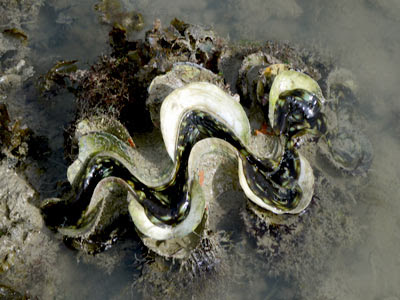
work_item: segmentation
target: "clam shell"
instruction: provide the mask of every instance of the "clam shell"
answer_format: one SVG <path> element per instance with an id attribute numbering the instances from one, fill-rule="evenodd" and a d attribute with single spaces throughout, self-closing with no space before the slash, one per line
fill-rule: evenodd
<path id="1" fill-rule="evenodd" d="M 118 150 L 122 150 L 122 153 L 127 153 L 131 152 L 129 140 L 133 140 L 126 128 L 117 120 L 108 116 L 95 116 L 82 120 L 76 125 L 76 129 L 74 138 L 78 140 L 79 152 L 77 159 L 70 165 L 67 171 L 67 175 L 68 181 L 72 184 L 87 158 L 99 152 L 106 150 L 113 151 L 114 149 Z M 95 136 L 89 137 L 91 136 L 84 137 L 97 132 L 108 134 L 108 138 L 104 139 L 99 138 L 98 141 Z M 126 157 L 131 157 L 131 154 Z"/>
<path id="2" fill-rule="evenodd" d="M 195 230 L 202 221 L 205 208 L 205 202 L 200 184 L 196 181 L 193 181 L 190 188 L 192 197 L 189 213 L 185 219 L 178 224 L 170 225 L 157 225 L 150 221 L 142 205 L 129 193 L 129 212 L 138 231 L 151 239 L 159 241 L 180 238 L 182 238 L 195 231 Z"/>
<path id="3" fill-rule="evenodd" d="M 217 138 L 208 138 L 198 142 L 193 149 L 189 159 L 189 171 L 192 176 L 195 176 L 197 168 L 201 161 L 204 154 L 214 153 L 220 155 L 236 158 L 238 161 L 239 171 L 239 180 L 242 188 L 248 198 L 259 207 L 260 207 L 276 214 L 297 214 L 305 210 L 310 203 L 312 199 L 314 188 L 314 178 L 313 171 L 309 162 L 303 155 L 299 154 L 301 172 L 299 176 L 298 183 L 303 192 L 302 197 L 298 205 L 293 209 L 286 212 L 265 203 L 258 198 L 250 189 L 244 176 L 242 162 L 239 158 L 237 149 L 225 141 Z"/>
<path id="4" fill-rule="evenodd" d="M 271 89 L 269 95 L 269 113 L 268 117 L 270 123 L 273 128 L 275 127 L 275 120 L 274 116 L 276 103 L 279 98 L 279 95 L 283 92 L 295 89 L 303 89 L 315 94 L 322 102 L 323 96 L 321 89 L 316 81 L 309 76 L 303 73 L 292 70 L 288 70 L 279 73 L 276 77 L 272 84 Z"/>
<path id="5" fill-rule="evenodd" d="M 107 115 L 102 115 L 98 116 L 94 116 L 81 120 L 76 126 L 75 135 L 75 139 L 79 140 L 79 138 L 89 133 L 98 132 L 104 132 L 112 134 L 117 137 L 128 145 L 129 145 L 128 140 L 131 137 L 127 129 L 117 120 Z"/>
<path id="6" fill-rule="evenodd" d="M 62 227 L 58 228 L 58 231 L 65 236 L 87 240 L 97 234 L 101 234 L 103 229 L 110 225 L 111 225 L 116 218 L 123 214 L 128 214 L 128 209 L 126 203 L 126 198 L 127 194 L 126 183 L 121 179 L 114 177 L 109 177 L 100 181 L 96 187 L 88 207 L 81 219 L 81 225 L 70 227 Z"/>
<path id="7" fill-rule="evenodd" d="M 147 169 L 144 169 L 140 167 L 143 163 L 143 157 L 139 154 L 137 150 L 129 146 L 114 135 L 104 132 L 94 132 L 81 137 L 79 141 L 79 151 L 78 158 L 72 163 L 67 172 L 70 182 L 73 183 L 77 175 L 84 170 L 83 166 L 95 155 L 101 153 L 115 158 L 121 162 L 131 173 L 143 183 L 151 188 L 155 188 L 163 185 L 169 182 L 173 176 L 174 164 L 171 162 L 166 169 L 156 176 L 150 176 Z"/>
<path id="8" fill-rule="evenodd" d="M 187 258 L 192 254 L 195 249 L 199 247 L 199 243 L 204 235 L 204 232 L 208 225 L 208 216 L 207 211 L 205 211 L 201 222 L 194 230 L 183 237 L 174 238 L 162 241 L 153 239 L 144 235 L 140 235 L 144 245 L 156 253 L 164 257 L 169 257 L 177 259 L 183 259 Z"/>
<path id="9" fill-rule="evenodd" d="M 242 140 L 243 144 L 248 145 L 250 137 L 250 124 L 245 112 L 240 104 L 232 97 L 216 86 L 207 82 L 199 82 L 197 83 L 192 83 L 184 87 L 175 90 L 165 98 L 161 108 L 161 129 L 167 151 L 172 160 L 175 160 L 175 147 L 178 137 L 177 133 L 179 129 L 181 117 L 188 111 L 194 109 L 198 109 L 211 112 L 232 129 L 237 136 Z"/>
<path id="10" fill-rule="evenodd" d="M 300 201 L 296 207 L 291 210 L 287 211 L 283 211 L 280 209 L 270 205 L 264 202 L 255 195 L 249 187 L 245 178 L 243 168 L 242 162 L 239 158 L 239 180 L 242 187 L 246 195 L 252 202 L 256 204 L 260 207 L 264 209 L 268 210 L 276 214 L 297 214 L 302 212 L 308 206 L 311 201 L 313 193 L 314 187 L 314 178 L 313 171 L 309 163 L 305 157 L 300 154 L 299 156 L 300 162 L 300 169 L 301 169 L 298 181 L 299 186 L 302 190 L 302 197 Z"/>
<path id="11" fill-rule="evenodd" d="M 199 65 L 187 62 L 185 63 L 176 63 L 170 71 L 163 75 L 159 75 L 153 79 L 148 89 L 149 96 L 146 101 L 146 105 L 150 112 L 153 123 L 156 127 L 160 127 L 160 111 L 161 105 L 165 98 L 174 90 L 194 82 L 210 82 L 224 89 L 224 82 L 222 77 Z"/>

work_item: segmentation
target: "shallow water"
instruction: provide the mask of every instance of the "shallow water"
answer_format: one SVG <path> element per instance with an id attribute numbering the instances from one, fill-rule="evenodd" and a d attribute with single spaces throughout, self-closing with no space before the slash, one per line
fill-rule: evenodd
<path id="1" fill-rule="evenodd" d="M 312 286 L 313 279 L 301 278 L 303 293 L 280 292 L 294 287 L 286 280 L 275 278 L 255 283 L 258 299 L 284 299 L 286 295 L 324 299 L 400 299 L 400 198 L 400 165 L 399 158 L 400 124 L 400 103 L 397 96 L 400 73 L 400 0 L 339 0 L 333 1 L 311 0 L 307 1 L 285 0 L 226 0 L 222 1 L 198 0 L 176 0 L 172 3 L 159 0 L 150 1 L 146 0 L 132 1 L 125 0 L 126 9 L 136 9 L 144 15 L 147 28 L 151 27 L 154 18 L 160 18 L 163 24 L 167 24 L 175 16 L 193 24 L 210 25 L 221 37 L 228 37 L 233 41 L 262 41 L 271 39 L 282 40 L 312 49 L 324 56 L 333 57 L 338 67 L 343 67 L 351 71 L 357 83 L 361 109 L 369 123 L 365 128 L 373 145 L 374 157 L 368 179 L 357 186 L 358 193 L 353 195 L 356 204 L 353 212 L 360 222 L 362 240 L 348 249 L 332 250 L 327 267 L 319 274 L 313 274 L 320 279 L 318 287 Z M 78 59 L 82 66 L 88 65 L 103 53 L 107 53 L 108 27 L 99 25 L 98 16 L 92 8 L 96 1 L 76 1 L 48 0 L 41 8 L 38 18 L 22 27 L 28 34 L 31 60 L 37 74 L 41 74 L 47 70 L 59 59 Z M 65 178 L 65 173 L 54 169 L 54 165 L 66 167 L 62 157 L 63 129 L 73 116 L 73 106 L 69 97 L 56 97 L 50 104 L 37 101 L 33 89 L 27 88 L 19 92 L 27 97 L 20 103 L 9 103 L 11 112 L 15 115 L 24 115 L 29 126 L 39 133 L 48 136 L 53 154 L 45 164 L 48 175 L 35 183 L 45 196 L 51 196 L 54 181 Z M 64 272 L 68 272 L 65 297 L 70 300 L 80 294 L 80 290 L 93 299 L 117 297 L 119 291 L 133 281 L 132 269 L 119 268 L 110 275 L 99 274 L 93 275 L 93 266 L 80 264 L 76 266 L 68 251 L 64 250 L 70 264 L 64 263 Z M 226 292 L 224 299 L 246 298 L 246 291 L 233 289 Z M 242 273 L 252 273 L 252 267 L 243 266 Z M 234 225 L 224 224 L 225 229 L 234 231 Z M 344 181 L 339 178 L 336 183 L 344 186 Z M 25 115 L 27 110 L 33 113 L 34 117 Z"/>

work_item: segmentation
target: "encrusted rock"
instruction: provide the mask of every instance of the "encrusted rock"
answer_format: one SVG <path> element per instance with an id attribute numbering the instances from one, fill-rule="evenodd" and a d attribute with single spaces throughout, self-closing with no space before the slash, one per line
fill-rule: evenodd
<path id="1" fill-rule="evenodd" d="M 47 295 L 53 297 L 57 280 L 57 273 L 53 272 L 53 267 L 56 262 L 58 247 L 56 243 L 50 239 L 43 231 L 43 221 L 38 209 L 29 203 L 33 198 L 38 196 L 32 187 L 13 170 L 8 168 L 4 163 L 0 162 L 0 281 L 22 292 L 28 291 L 31 295 Z"/>

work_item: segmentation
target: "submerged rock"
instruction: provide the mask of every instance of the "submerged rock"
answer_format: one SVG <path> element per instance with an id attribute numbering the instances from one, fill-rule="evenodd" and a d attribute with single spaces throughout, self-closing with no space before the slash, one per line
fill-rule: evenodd
<path id="1" fill-rule="evenodd" d="M 361 175 L 365 176 L 369 170 L 373 159 L 373 148 L 371 143 L 364 128 L 367 121 L 358 108 L 360 104 L 357 95 L 357 90 L 355 82 L 350 72 L 344 69 L 339 69 L 331 72 L 327 78 L 328 96 L 328 100 L 327 115 L 329 119 L 330 128 L 328 136 L 327 143 L 321 145 L 320 151 L 323 161 L 346 174 L 355 175 Z"/>
<path id="2" fill-rule="evenodd" d="M 0 282 L 11 286 L 18 291 L 27 292 L 32 295 L 37 295 L 53 297 L 56 295 L 56 287 L 60 278 L 58 272 L 53 268 L 57 260 L 58 245 L 48 237 L 45 233 L 44 223 L 39 210 L 30 203 L 37 195 L 31 186 L 13 170 L 8 168 L 4 162 L 0 162 Z"/>
<path id="3" fill-rule="evenodd" d="M 0 102 L 0 137 L 1 153 L 17 163 L 19 159 L 20 160 L 24 160 L 28 154 L 28 142 L 31 137 L 32 133 L 30 129 L 25 125 L 21 125 L 20 120 L 12 122 L 8 113 L 7 108 L 5 104 Z"/>
<path id="4" fill-rule="evenodd" d="M 144 24 L 143 17 L 140 13 L 133 10 L 131 11 L 125 11 L 122 6 L 122 3 L 118 0 L 103 0 L 95 5 L 95 9 L 101 12 L 101 21 L 106 24 L 114 26 L 119 26 L 126 29 L 128 33 L 134 31 L 139 31 L 143 28 Z"/>
<path id="5" fill-rule="evenodd" d="M 298 216 L 278 216 L 265 215 L 265 212 L 252 208 L 260 218 L 256 218 L 250 214 L 243 212 L 242 216 L 246 224 L 246 230 L 251 233 L 257 245 L 257 250 L 265 258 L 264 262 L 268 268 L 267 273 L 271 276 L 279 276 L 311 279 L 316 272 L 320 272 L 326 268 L 333 248 L 337 251 L 344 250 L 355 245 L 360 240 L 361 232 L 358 226 L 358 221 L 352 214 L 354 203 L 351 195 L 347 196 L 345 191 L 332 185 L 319 170 L 316 174 L 316 187 L 313 201 L 307 211 Z"/>
<path id="6" fill-rule="evenodd" d="M 21 167 L 28 157 L 35 158 L 41 158 L 47 155 L 49 150 L 48 151 L 47 141 L 45 137 L 35 135 L 33 131 L 25 125 L 22 124 L 20 119 L 13 120 L 9 115 L 7 107 L 4 103 L 0 102 L 0 158 L 5 157 L 9 165 L 10 166 Z"/>

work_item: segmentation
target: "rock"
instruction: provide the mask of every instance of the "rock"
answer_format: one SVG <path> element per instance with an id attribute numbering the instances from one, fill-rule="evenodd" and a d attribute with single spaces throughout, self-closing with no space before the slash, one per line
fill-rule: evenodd
<path id="1" fill-rule="evenodd" d="M 38 209 L 28 202 L 38 196 L 31 186 L 13 170 L 8 168 L 4 162 L 0 162 L 0 281 L 4 284 L 11 286 L 17 291 L 27 292 L 32 295 L 49 296 L 54 295 L 56 281 L 54 278 L 54 265 L 56 262 L 58 247 L 56 243 L 49 238 L 43 231 L 43 223 L 42 218 Z"/>

